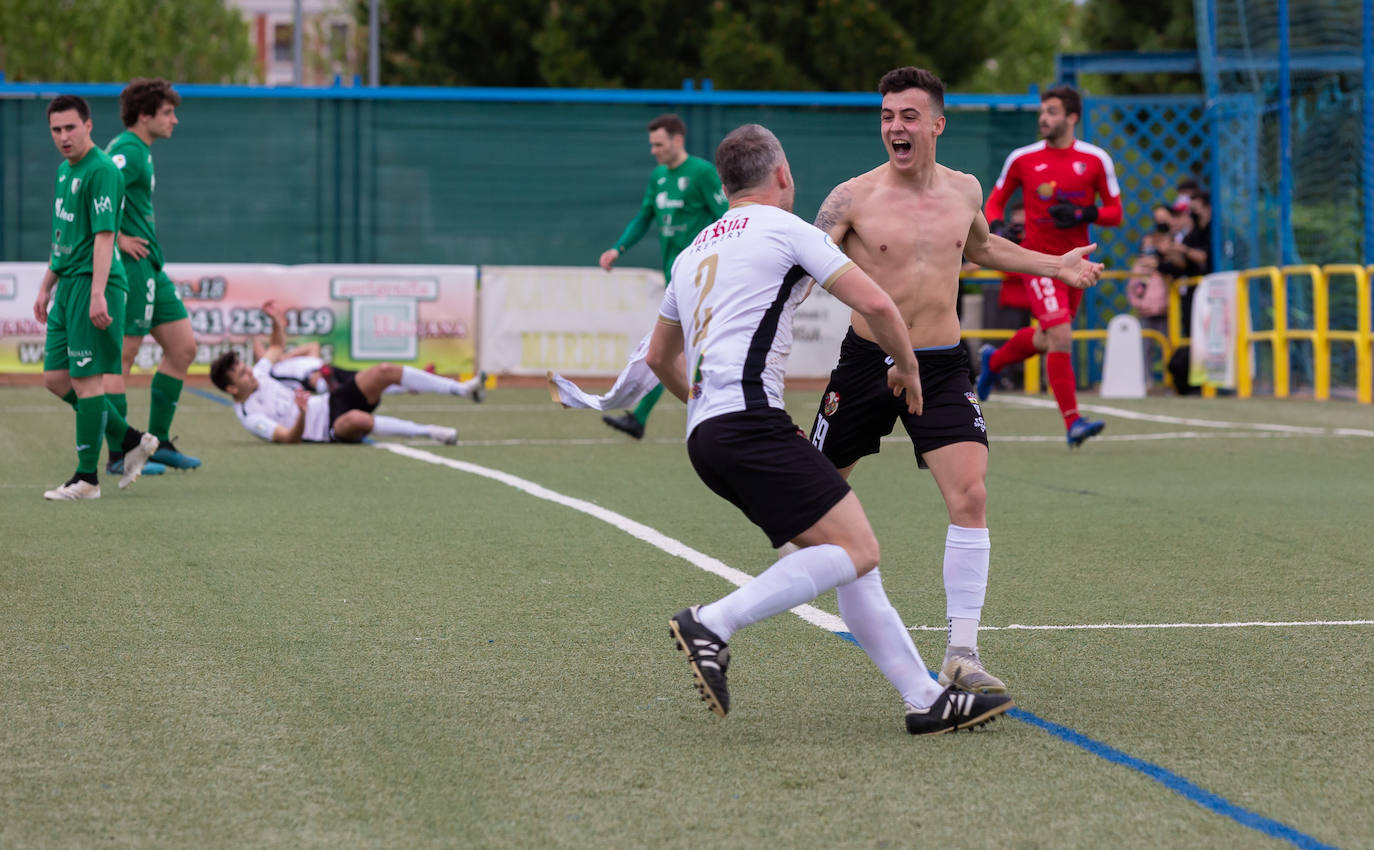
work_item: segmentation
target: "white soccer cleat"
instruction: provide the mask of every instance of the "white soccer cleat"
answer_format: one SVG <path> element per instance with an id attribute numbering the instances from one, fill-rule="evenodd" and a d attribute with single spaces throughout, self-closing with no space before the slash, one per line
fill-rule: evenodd
<path id="1" fill-rule="evenodd" d="M 74 478 L 60 486 L 44 493 L 45 500 L 62 501 L 89 500 L 100 499 L 101 493 L 98 485 Z"/>
<path id="2" fill-rule="evenodd" d="M 125 489 L 141 476 L 145 464 L 152 455 L 158 449 L 160 442 L 157 437 L 150 433 L 144 432 L 138 445 L 124 455 L 124 473 L 120 480 L 118 485 L 120 489 Z"/>
<path id="3" fill-rule="evenodd" d="M 430 437 L 436 442 L 446 445 L 456 445 L 458 441 L 458 433 L 456 429 L 447 427 L 437 426 L 431 426 L 430 431 Z"/>

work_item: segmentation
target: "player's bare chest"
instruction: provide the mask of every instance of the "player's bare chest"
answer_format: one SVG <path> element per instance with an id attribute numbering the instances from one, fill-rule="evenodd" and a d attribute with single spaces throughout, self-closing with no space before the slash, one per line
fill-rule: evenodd
<path id="1" fill-rule="evenodd" d="M 934 195 L 936 196 L 879 198 L 865 206 L 861 214 L 854 217 L 851 226 L 854 233 L 871 254 L 877 255 L 941 249 L 961 250 L 972 222 L 973 211 L 962 197 L 955 195 Z"/>

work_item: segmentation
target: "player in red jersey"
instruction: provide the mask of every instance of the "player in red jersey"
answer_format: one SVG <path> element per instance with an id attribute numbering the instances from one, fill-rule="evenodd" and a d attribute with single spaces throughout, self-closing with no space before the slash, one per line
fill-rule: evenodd
<path id="1" fill-rule="evenodd" d="M 1043 92 L 1039 117 L 1041 141 L 1012 151 L 986 203 L 986 216 L 994 233 L 999 232 L 1004 208 L 1014 191 L 1020 186 L 1025 210 L 1024 248 L 1055 255 L 1089 244 L 1088 225 L 1115 226 L 1122 222 L 1122 204 L 1113 162 L 1105 150 L 1074 138 L 1083 113 L 1079 92 L 1069 86 L 1055 86 Z M 1078 414 L 1075 377 L 1071 361 L 1072 323 L 1083 293 L 1054 278 L 1008 274 L 1003 285 L 1002 305 L 1028 307 L 1040 328 L 1024 327 L 998 349 L 986 344 L 982 349 L 977 391 L 980 400 L 987 399 L 999 370 L 1046 351 L 1049 383 L 1064 420 L 1070 448 L 1103 431 L 1104 422 L 1086 420 Z"/>

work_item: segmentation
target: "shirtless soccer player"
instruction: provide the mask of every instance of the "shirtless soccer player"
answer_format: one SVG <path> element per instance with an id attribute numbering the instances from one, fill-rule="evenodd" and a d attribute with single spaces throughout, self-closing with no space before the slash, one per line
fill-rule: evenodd
<path id="1" fill-rule="evenodd" d="M 889 161 L 836 187 L 824 202 L 815 222 L 893 299 L 901 313 L 920 366 L 925 410 L 914 416 L 887 390 L 887 359 L 863 317 L 855 313 L 815 419 L 811 440 L 847 478 L 860 458 L 879 452 L 879 442 L 900 418 L 914 446 L 918 465 L 931 470 L 949 514 L 943 569 L 950 637 L 939 682 L 972 692 L 1003 693 L 1007 686 L 984 669 L 977 652 L 977 633 L 987 585 L 990 547 L 986 518 L 987 429 L 971 383 L 956 308 L 962 257 L 985 267 L 1056 278 L 1081 289 L 1095 284 L 1103 268 L 1085 257 L 1096 245 L 1083 246 L 1057 257 L 1027 250 L 988 231 L 978 179 L 936 163 L 936 142 L 945 127 L 942 81 L 929 71 L 906 66 L 889 72 L 880 80 L 882 137 Z"/>

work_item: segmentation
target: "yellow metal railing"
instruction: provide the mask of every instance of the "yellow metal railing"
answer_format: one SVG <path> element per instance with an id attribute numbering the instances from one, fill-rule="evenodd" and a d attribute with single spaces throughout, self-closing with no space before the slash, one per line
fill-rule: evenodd
<path id="1" fill-rule="evenodd" d="M 1313 347 L 1315 400 L 1329 400 L 1331 388 L 1331 342 L 1352 342 L 1356 357 L 1356 395 L 1359 403 L 1374 404 L 1374 300 L 1370 287 L 1374 277 L 1374 265 L 1330 264 L 1255 268 L 1239 272 L 1235 303 L 1237 397 L 1248 398 L 1253 394 L 1251 347 L 1257 342 L 1270 345 L 1274 369 L 1273 396 L 1286 399 L 1290 393 L 1289 342 L 1310 341 Z M 1167 335 L 1144 329 L 1142 335 L 1158 341 L 1167 360 L 1178 347 L 1191 343 L 1182 326 L 1181 288 L 1198 284 L 1200 278 L 1180 278 L 1170 282 L 1168 296 Z M 1330 283 L 1332 276 L 1352 279 L 1356 289 L 1356 328 L 1330 329 Z M 1287 288 L 1291 279 L 1306 279 L 1312 287 L 1313 328 L 1289 328 L 1288 324 Z M 1267 280 L 1271 294 L 1273 321 L 1270 329 L 1255 331 L 1250 329 L 1250 282 Z M 1040 356 L 1034 356 L 1025 361 L 1025 392 L 1038 393 L 1041 388 Z M 1005 340 L 1016 331 L 1002 329 L 969 329 L 962 332 L 963 338 Z M 1001 280 L 1001 273 L 980 269 L 960 275 L 962 280 Z M 1105 339 L 1106 330 L 1075 330 L 1074 340 Z M 1126 271 L 1105 271 L 1103 280 L 1124 280 L 1132 276 Z M 1215 386 L 1203 386 L 1203 396 L 1215 397 Z"/>
<path id="2" fill-rule="evenodd" d="M 1368 268 L 1353 264 L 1331 264 L 1324 267 L 1323 295 L 1325 307 L 1330 280 L 1333 276 L 1350 276 L 1356 285 L 1357 323 L 1354 329 L 1329 329 L 1329 315 L 1323 309 L 1321 325 L 1325 338 L 1324 343 L 1329 354 L 1330 341 L 1345 341 L 1354 343 L 1356 358 L 1357 401 L 1366 404 L 1374 403 L 1374 333 L 1371 328 L 1371 276 L 1374 266 Z M 1329 368 L 1326 376 L 1329 382 Z"/>
<path id="3" fill-rule="evenodd" d="M 1274 370 L 1274 398 L 1288 398 L 1290 391 L 1290 366 L 1288 346 L 1291 341 L 1310 341 L 1313 347 L 1313 397 L 1320 401 L 1329 400 L 1331 388 L 1331 344 L 1333 340 L 1353 343 L 1356 355 L 1356 391 L 1358 403 L 1374 403 L 1374 337 L 1371 333 L 1371 269 L 1353 264 L 1330 264 L 1325 266 L 1295 265 L 1247 270 L 1239 273 L 1236 304 L 1238 324 L 1236 337 L 1237 397 L 1248 398 L 1253 394 L 1250 350 L 1253 343 L 1264 342 L 1271 346 Z M 1357 316 L 1355 329 L 1330 329 L 1330 280 L 1332 276 L 1351 277 L 1356 287 Z M 1287 320 L 1287 287 L 1292 279 L 1306 279 L 1312 288 L 1313 326 L 1309 329 L 1290 329 Z M 1269 280 L 1272 302 L 1273 326 L 1268 331 L 1249 330 L 1249 281 Z"/>

